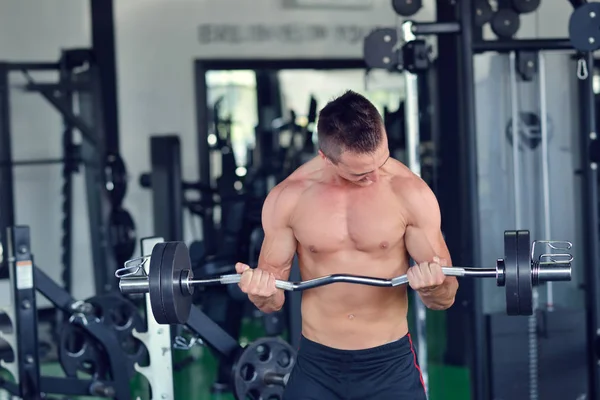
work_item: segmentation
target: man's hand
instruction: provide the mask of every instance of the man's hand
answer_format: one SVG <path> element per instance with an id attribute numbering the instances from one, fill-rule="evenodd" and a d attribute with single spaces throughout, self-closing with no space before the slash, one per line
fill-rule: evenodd
<path id="1" fill-rule="evenodd" d="M 237 273 L 242 275 L 240 283 L 238 284 L 243 293 L 248 294 L 249 298 L 257 307 L 262 308 L 271 303 L 272 303 L 278 293 L 283 291 L 275 287 L 275 276 L 271 273 L 257 268 L 252 270 L 248 265 L 241 263 L 237 263 L 235 267 Z M 279 301 L 275 301 L 275 303 L 279 303 Z"/>
<path id="2" fill-rule="evenodd" d="M 413 290 L 415 290 L 421 293 L 426 293 L 434 290 L 443 284 L 446 277 L 442 271 L 442 265 L 447 265 L 446 261 L 437 257 L 433 257 L 433 262 L 423 262 L 408 269 L 407 274 L 409 284 Z"/>

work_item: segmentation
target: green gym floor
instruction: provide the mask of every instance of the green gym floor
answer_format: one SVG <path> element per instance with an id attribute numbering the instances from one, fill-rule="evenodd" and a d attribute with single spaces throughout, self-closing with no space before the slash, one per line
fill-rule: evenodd
<path id="1" fill-rule="evenodd" d="M 427 324 L 429 388 L 429 400 L 470 400 L 469 385 L 468 369 L 443 365 L 441 362 L 446 345 L 445 338 L 445 316 L 443 312 L 428 311 Z M 174 373 L 175 400 L 233 400 L 233 396 L 229 394 L 223 395 L 211 394 L 210 389 L 215 377 L 217 363 L 207 348 L 198 346 L 188 351 L 174 350 L 174 362 L 192 356 L 195 361 L 189 364 L 181 370 Z M 264 335 L 261 324 L 255 321 L 245 321 L 242 330 L 243 340 L 251 341 Z M 132 389 L 133 399 L 145 400 L 150 399 L 145 378 L 138 376 L 132 381 Z M 41 375 L 50 376 L 61 376 L 62 371 L 58 363 L 42 364 Z M 96 399 L 91 397 L 81 397 L 81 399 Z M 0 399 L 4 398 L 0 392 Z M 412 320 L 408 322 L 412 326 Z"/>

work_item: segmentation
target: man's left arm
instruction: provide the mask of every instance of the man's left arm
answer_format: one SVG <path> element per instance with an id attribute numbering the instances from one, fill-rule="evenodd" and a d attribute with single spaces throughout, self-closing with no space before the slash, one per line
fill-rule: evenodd
<path id="1" fill-rule="evenodd" d="M 416 177 L 413 190 L 405 191 L 403 197 L 405 201 L 407 225 L 405 236 L 405 242 L 407 251 L 416 264 L 408 270 L 407 274 L 410 286 L 418 292 L 423 302 L 428 308 L 436 310 L 444 310 L 453 305 L 458 286 L 457 277 L 443 275 L 441 267 L 448 267 L 452 266 L 451 257 L 441 231 L 441 217 L 439 205 L 434 194 L 425 182 Z"/>

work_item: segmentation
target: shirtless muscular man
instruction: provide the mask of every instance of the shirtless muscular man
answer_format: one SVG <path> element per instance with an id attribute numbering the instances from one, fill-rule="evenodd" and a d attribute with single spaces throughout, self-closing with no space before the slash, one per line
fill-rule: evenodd
<path id="1" fill-rule="evenodd" d="M 284 292 L 275 287 L 275 279 L 288 280 L 293 257 L 297 252 L 302 281 L 336 273 L 363 275 L 390 279 L 407 273 L 409 283 L 429 309 L 444 310 L 453 304 L 458 286 L 457 278 L 443 275 L 441 266 L 451 266 L 450 256 L 442 235 L 439 205 L 428 185 L 401 163 L 390 157 L 386 132 L 380 115 L 374 105 L 361 95 L 349 91 L 324 106 L 319 115 L 318 126 L 319 154 L 296 170 L 269 193 L 263 206 L 262 221 L 265 236 L 256 270 L 239 262 L 236 271 L 242 274 L 240 288 L 261 311 L 268 313 L 280 310 L 284 303 Z M 393 288 L 336 283 L 302 292 L 302 335 L 296 363 L 285 390 L 284 399 L 295 400 L 303 399 L 326 400 L 333 399 L 418 400 L 427 398 L 407 322 L 408 302 L 406 285 Z M 409 257 L 417 264 L 409 269 Z"/>

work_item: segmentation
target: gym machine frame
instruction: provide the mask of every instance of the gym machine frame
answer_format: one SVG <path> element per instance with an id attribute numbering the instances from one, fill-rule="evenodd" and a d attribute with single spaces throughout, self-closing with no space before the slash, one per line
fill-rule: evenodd
<path id="1" fill-rule="evenodd" d="M 443 215 L 445 215 L 443 231 L 453 233 L 446 238 L 454 263 L 470 265 L 478 264 L 480 259 L 480 223 L 478 209 L 475 85 L 473 59 L 475 54 L 487 52 L 535 52 L 553 50 L 574 50 L 574 42 L 567 38 L 484 40 L 481 29 L 474 23 L 476 2 L 472 0 L 457 2 L 436 0 L 437 14 L 436 22 L 421 22 L 405 21 L 401 30 L 416 35 L 438 35 L 438 51 L 437 64 L 439 104 L 445 104 L 444 108 L 436 107 L 440 116 L 439 126 L 444 126 L 447 132 L 457 132 L 457 136 L 439 135 L 440 146 L 445 149 L 440 155 L 444 168 L 439 171 L 438 194 Z M 598 205 L 597 161 L 592 150 L 597 139 L 594 95 L 592 85 L 593 73 L 589 72 L 588 77 L 579 81 L 581 119 L 581 167 L 578 172 L 583 180 L 582 189 L 585 261 L 580 264 L 585 268 L 588 358 L 590 398 L 597 398 L 600 394 L 600 376 L 598 331 L 600 319 L 600 274 L 596 266 L 600 257 L 597 203 Z M 466 354 L 472 377 L 472 396 L 477 399 L 489 398 L 487 353 L 480 350 L 487 348 L 481 288 L 475 281 L 465 281 L 457 294 L 456 303 L 462 305 L 448 310 L 449 318 L 456 322 L 448 326 L 448 340 L 455 344 L 448 352 L 455 362 L 462 363 Z M 578 56 L 592 72 L 594 63 L 592 53 L 584 52 Z M 583 6 L 587 1 L 570 1 L 574 7 Z M 597 36 L 595 31 L 590 33 L 589 46 Z M 391 58 L 386 60 L 390 67 L 396 67 Z M 465 336 L 465 326 L 471 334 Z M 447 79 L 452 75 L 459 79 Z"/>
<path id="2" fill-rule="evenodd" d="M 89 0 L 90 7 L 91 37 L 94 69 L 93 88 L 86 88 L 94 91 L 96 96 L 95 107 L 91 112 L 94 123 L 91 125 L 73 113 L 73 93 L 79 89 L 73 79 L 74 75 L 73 70 L 66 67 L 62 62 L 0 62 L 0 188 L 0 276 L 6 276 L 6 264 L 3 260 L 2 254 L 7 245 L 4 235 L 6 229 L 14 225 L 14 190 L 12 169 L 5 166 L 63 163 L 63 252 L 61 256 L 63 268 L 63 279 L 65 287 L 70 291 L 71 279 L 71 225 L 72 173 L 76 171 L 78 160 L 65 158 L 75 152 L 73 141 L 73 128 L 79 129 L 83 138 L 80 154 L 83 157 L 89 156 L 95 165 L 102 165 L 104 155 L 94 144 L 102 145 L 105 151 L 114 154 L 119 154 L 119 139 L 118 106 L 115 52 L 113 0 Z M 61 80 L 55 85 L 36 85 L 31 81 L 28 90 L 37 91 L 62 115 L 64 127 L 63 144 L 64 158 L 52 160 L 27 160 L 22 162 L 12 160 L 10 111 L 9 74 L 14 71 L 59 71 Z M 86 172 L 88 207 L 92 243 L 110 243 L 110 230 L 103 221 L 107 208 L 106 200 L 97 195 L 98 174 Z M 92 244 L 92 254 L 95 266 L 106 266 L 106 274 L 102 268 L 94 268 L 96 289 L 97 293 L 116 289 L 116 282 L 111 274 L 116 268 L 116 263 L 106 249 Z M 63 51 L 63 58 L 69 54 L 78 50 Z"/>
<path id="3" fill-rule="evenodd" d="M 18 384 L 0 379 L 0 386 L 16 396 L 34 400 L 44 398 L 44 394 L 87 395 L 110 397 L 126 400 L 130 398 L 130 387 L 126 356 L 122 351 L 115 334 L 96 318 L 90 316 L 84 302 L 77 301 L 38 268 L 34 264 L 31 249 L 29 227 L 18 226 L 7 229 L 6 233 L 9 245 L 7 255 L 11 278 L 12 303 L 14 311 L 13 329 L 17 339 L 17 350 L 15 356 L 18 375 Z M 36 291 L 38 291 L 64 313 L 71 316 L 70 323 L 79 326 L 101 343 L 107 355 L 112 381 L 89 380 L 67 377 L 45 377 L 40 375 L 39 355 L 37 332 L 38 328 L 36 300 Z"/>
<path id="4" fill-rule="evenodd" d="M 112 240 L 107 218 L 111 208 L 110 202 L 104 191 L 98 190 L 105 180 L 103 165 L 105 161 L 107 135 L 103 127 L 104 112 L 96 98 L 101 92 L 99 78 L 92 51 L 86 48 L 63 51 L 60 61 L 55 63 L 0 63 L 0 188 L 0 230 L 1 248 L 7 249 L 7 241 L 3 234 L 8 227 L 15 226 L 13 168 L 22 165 L 63 164 L 62 210 L 63 214 L 62 260 L 64 285 L 69 290 L 71 286 L 71 267 L 72 183 L 72 176 L 78 169 L 81 162 L 85 165 L 85 179 L 93 258 L 96 289 L 97 293 L 118 289 L 112 273 L 118 266 L 110 247 Z M 64 158 L 45 160 L 13 160 L 12 153 L 10 114 L 10 94 L 9 73 L 21 71 L 29 82 L 23 88 L 28 91 L 37 92 L 63 116 L 63 148 Z M 76 115 L 73 110 L 73 92 L 78 92 L 91 100 L 94 109 L 85 110 L 87 115 Z M 29 71 L 60 71 L 60 80 L 56 83 L 36 83 L 29 75 Z M 74 74 L 74 68 L 88 62 L 89 70 L 82 76 Z M 77 129 L 82 135 L 81 145 L 75 145 L 73 141 L 73 129 Z M 0 250 L 0 271 L 5 270 L 6 262 L 2 260 Z"/>

